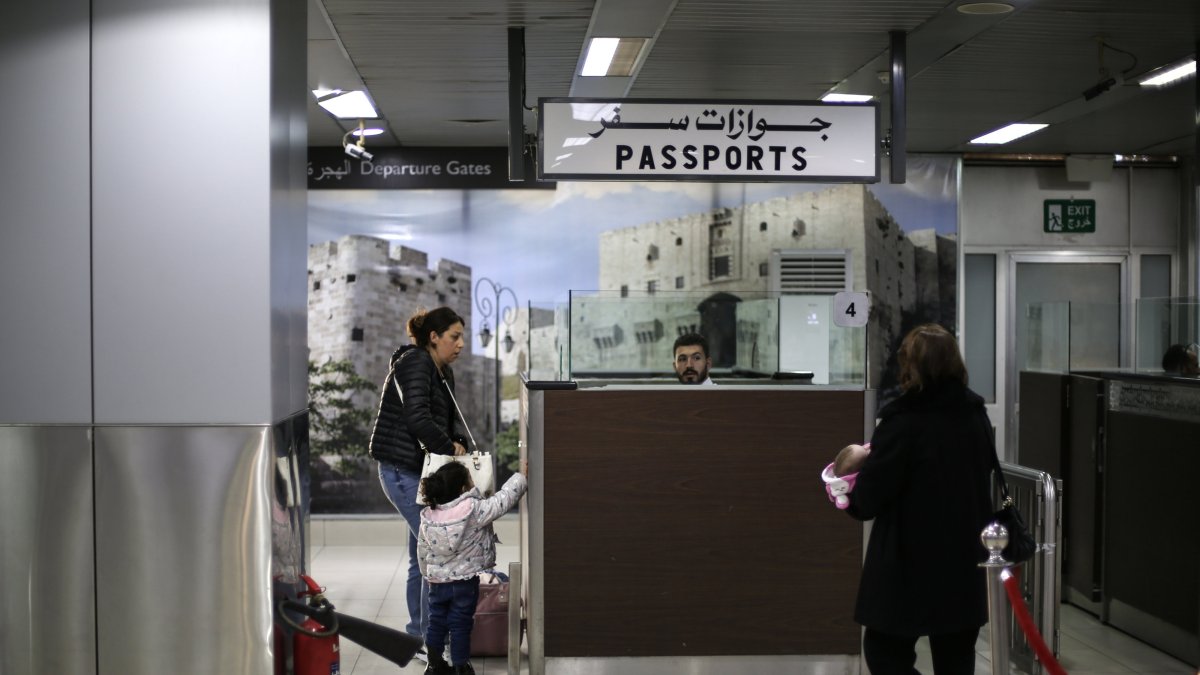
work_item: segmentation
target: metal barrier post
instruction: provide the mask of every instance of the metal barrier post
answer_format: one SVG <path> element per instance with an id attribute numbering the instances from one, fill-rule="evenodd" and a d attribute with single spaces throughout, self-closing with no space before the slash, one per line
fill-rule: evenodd
<path id="1" fill-rule="evenodd" d="M 521 646 L 521 640 L 522 636 L 521 623 L 522 612 L 521 603 L 523 595 L 522 585 L 523 581 L 522 567 L 520 562 L 515 561 L 509 563 L 509 583 L 508 630 L 507 671 L 508 675 L 516 675 L 520 674 Z"/>
<path id="2" fill-rule="evenodd" d="M 1009 629 L 1006 595 L 1002 584 L 1001 573 L 1009 564 L 1002 556 L 1001 552 L 1009 541 L 1009 534 L 1005 527 L 996 522 L 992 522 L 981 532 L 981 540 L 989 555 L 988 560 L 978 565 L 987 569 L 987 581 L 991 659 L 991 675 L 1008 675 L 1010 671 L 1009 658 Z"/>

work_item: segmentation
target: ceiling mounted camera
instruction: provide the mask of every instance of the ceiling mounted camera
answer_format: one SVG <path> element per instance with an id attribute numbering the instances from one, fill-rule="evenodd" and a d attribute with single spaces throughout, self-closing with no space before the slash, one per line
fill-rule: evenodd
<path id="1" fill-rule="evenodd" d="M 367 151 L 365 147 L 364 121 L 360 120 L 358 127 L 346 133 L 343 137 L 343 145 L 345 153 L 352 158 L 368 161 L 373 161 L 373 154 Z M 356 143 L 347 142 L 351 134 L 359 136 Z"/>
<path id="2" fill-rule="evenodd" d="M 357 143 L 346 143 L 344 146 L 345 153 L 353 158 L 369 161 L 373 160 L 373 154 L 367 151 L 362 145 L 362 139 Z"/>

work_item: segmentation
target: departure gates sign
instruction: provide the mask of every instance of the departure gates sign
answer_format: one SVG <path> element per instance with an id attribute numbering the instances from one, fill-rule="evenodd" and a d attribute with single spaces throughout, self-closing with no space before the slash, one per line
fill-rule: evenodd
<path id="1" fill-rule="evenodd" d="M 759 182 L 793 181 L 831 183 L 871 183 L 879 181 L 879 112 L 876 104 L 761 101 L 692 101 L 636 99 L 549 99 L 539 99 L 538 178 L 544 180 L 683 180 Z"/>

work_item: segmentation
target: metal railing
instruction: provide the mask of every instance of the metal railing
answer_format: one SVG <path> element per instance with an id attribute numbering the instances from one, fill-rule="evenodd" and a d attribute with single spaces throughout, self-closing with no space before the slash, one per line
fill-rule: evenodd
<path id="1" fill-rule="evenodd" d="M 1034 621 L 1048 648 L 1057 656 L 1060 652 L 1059 605 L 1061 577 L 1061 507 L 1062 481 L 1055 479 L 1048 473 L 1013 464 L 1002 462 L 1001 467 L 1011 495 L 1038 545 L 1034 557 L 1018 567 L 1021 596 L 1030 610 Z M 997 549 L 985 565 L 989 570 L 988 579 L 992 650 L 992 673 L 1008 675 L 1010 662 L 1031 675 L 1041 675 L 1043 667 L 1036 657 L 1032 646 L 1018 627 L 1000 582 L 1000 572 L 1010 565 L 1000 557 Z M 989 549 L 999 540 L 1001 533 L 989 526 L 981 536 Z M 1007 544 L 1007 532 L 1002 536 Z"/>

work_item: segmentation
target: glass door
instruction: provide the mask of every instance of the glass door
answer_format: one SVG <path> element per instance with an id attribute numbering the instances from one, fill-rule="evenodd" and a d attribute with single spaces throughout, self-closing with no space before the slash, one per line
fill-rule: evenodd
<path id="1" fill-rule="evenodd" d="M 1128 281 L 1125 256 L 1069 253 L 1017 253 L 1010 255 L 1006 406 L 1007 419 L 1006 456 L 1015 459 L 1020 410 L 1018 396 L 1019 372 L 1024 369 L 1045 369 L 1047 362 L 1041 349 L 1051 337 L 1045 334 L 1054 325 L 1067 334 L 1051 336 L 1062 343 L 1065 359 L 1051 360 L 1056 370 L 1115 369 L 1130 364 L 1128 332 Z M 1062 315 L 1060 320 L 1046 321 L 1047 312 Z"/>

